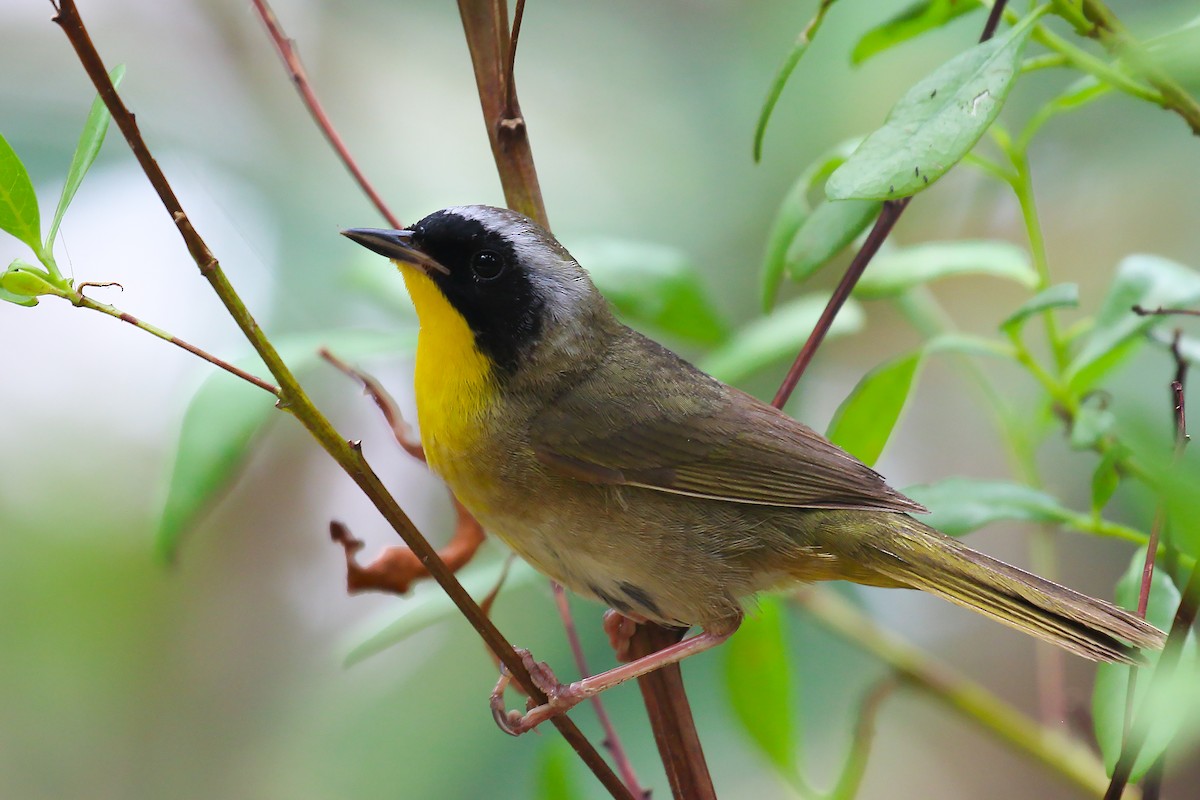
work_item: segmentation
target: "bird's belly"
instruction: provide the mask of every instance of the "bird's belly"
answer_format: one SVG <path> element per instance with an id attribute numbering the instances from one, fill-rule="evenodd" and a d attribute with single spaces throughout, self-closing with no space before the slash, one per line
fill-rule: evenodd
<path id="1" fill-rule="evenodd" d="M 718 547 L 696 548 L 694 539 L 728 523 L 728 519 L 705 519 L 690 512 L 687 519 L 678 519 L 679 508 L 673 497 L 640 489 L 593 485 L 541 475 L 528 479 L 531 470 L 516 470 L 527 478 L 518 485 L 504 478 L 504 470 L 482 474 L 476 464 L 443 453 L 436 467 L 453 491 L 490 534 L 496 535 L 539 571 L 578 594 L 598 601 L 626 615 L 670 625 L 717 628 L 740 615 L 739 598 L 761 587 L 752 584 L 757 578 L 737 556 Z"/>

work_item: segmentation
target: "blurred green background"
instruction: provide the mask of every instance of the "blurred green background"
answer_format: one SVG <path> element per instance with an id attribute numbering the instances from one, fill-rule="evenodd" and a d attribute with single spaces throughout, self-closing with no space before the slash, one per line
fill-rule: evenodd
<path id="1" fill-rule="evenodd" d="M 355 637 L 397 615 L 405 599 L 345 596 L 342 556 L 326 537 L 328 519 L 342 519 L 375 550 L 394 541 L 364 499 L 289 419 L 270 425 L 241 480 L 189 535 L 173 568 L 156 563 L 152 542 L 184 407 L 209 368 L 134 329 L 49 299 L 36 309 L 0 307 L 0 758 L 0 798 L 521 798 L 535 793 L 540 764 L 562 746 L 553 732 L 512 740 L 494 730 L 485 703 L 496 673 L 467 624 L 453 617 L 348 670 L 341 663 Z M 903 89 L 977 38 L 983 16 L 973 13 L 931 36 L 851 69 L 846 55 L 862 32 L 906 3 L 842 0 L 780 101 L 760 166 L 750 160 L 752 128 L 768 83 L 814 2 L 530 2 L 516 74 L 551 221 L 566 244 L 602 235 L 670 244 L 690 254 L 731 321 L 755 316 L 763 237 L 794 175 L 831 144 L 874 128 Z M 336 235 L 341 227 L 381 224 L 308 120 L 248 2 L 81 2 L 101 55 L 129 67 L 121 90 L 186 208 L 261 321 L 273 334 L 412 327 L 411 316 L 361 289 L 361 273 L 386 266 Z M 406 222 L 452 203 L 502 203 L 454 4 L 429 0 L 279 0 L 275 9 L 303 55 L 314 85 L 363 167 Z M 1200 264 L 1200 147 L 1178 118 L 1117 95 L 1048 125 L 1032 151 L 1035 181 L 1055 279 L 1080 282 L 1084 310 L 1094 309 L 1120 256 L 1143 251 Z M 63 224 L 59 264 L 80 280 L 119 281 L 126 290 L 96 295 L 229 358 L 246 351 L 115 131 Z M 903 692 L 885 705 L 862 797 L 1077 797 L 1063 782 L 913 694 Z M 0 3 L 0 129 L 24 159 L 49 214 L 93 93 L 45 1 Z M 1005 456 L 976 398 L 944 364 L 932 363 L 879 468 L 897 486 L 954 476 L 1006 477 Z M 1016 704 L 1036 714 L 1033 645 L 1023 637 L 923 596 L 862 590 L 862 599 L 888 627 L 933 649 Z M 880 666 L 791 615 L 797 703 L 813 779 L 822 785 L 841 760 L 855 700 Z M 306 382 L 346 436 L 357 439 L 424 531 L 441 541 L 451 518 L 439 484 L 392 447 L 384 426 L 355 388 L 327 369 L 308 372 Z M 895 233 L 899 242 L 993 236 L 1025 244 L 1017 206 L 1004 189 L 966 168 L 919 197 Z M 739 731 L 724 696 L 718 651 L 690 660 L 685 669 L 719 794 L 733 798 L 792 796 Z M 866 331 L 826 346 L 791 409 L 819 429 L 864 371 L 919 341 L 890 307 L 872 304 Z M 509 636 L 570 676 L 569 655 L 546 585 L 534 579 L 501 595 L 495 618 Z M 964 278 L 935 288 L 962 328 L 988 334 L 1024 297 L 1018 286 Z M 1126 545 L 1063 535 L 1061 577 L 1076 588 L 1107 597 L 1130 556 Z M 1166 356 L 1148 351 L 1109 385 L 1119 406 L 1149 409 L 1165 433 Z M 605 696 L 643 780 L 667 796 L 635 688 Z M 1063 445 L 1042 454 L 1053 492 L 1085 508 L 1090 467 Z M 1196 14 L 1195 2 L 1112 3 L 1137 33 L 1170 30 Z M 1018 85 L 1004 117 L 1020 121 L 1069 79 L 1048 71 Z M 996 525 L 971 543 L 1007 560 L 1028 563 L 1024 530 Z M 365 359 L 411 413 L 408 358 Z M 612 662 L 599 630 L 600 608 L 580 602 L 576 613 L 594 667 Z M 1086 716 L 1092 669 L 1069 661 L 1072 708 Z M 1171 786 L 1197 785 L 1200 767 L 1175 760 Z M 768 394 L 782 376 L 782 364 L 747 387 Z M 593 779 L 572 765 L 582 796 L 600 796 Z M 25 254 L 8 238 L 0 240 L 2 263 Z M 573 715 L 599 741 L 590 709 Z M 1013 371 L 1012 396 L 1030 388 Z"/>

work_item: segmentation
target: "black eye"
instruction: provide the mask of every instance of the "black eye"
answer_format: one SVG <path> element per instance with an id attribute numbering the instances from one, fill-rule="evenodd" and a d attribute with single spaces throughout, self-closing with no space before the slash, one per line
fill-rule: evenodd
<path id="1" fill-rule="evenodd" d="M 484 250 L 474 253 L 471 259 L 471 268 L 474 275 L 482 281 L 490 281 L 496 279 L 504 272 L 506 265 L 502 256 L 497 252 L 490 250 Z"/>

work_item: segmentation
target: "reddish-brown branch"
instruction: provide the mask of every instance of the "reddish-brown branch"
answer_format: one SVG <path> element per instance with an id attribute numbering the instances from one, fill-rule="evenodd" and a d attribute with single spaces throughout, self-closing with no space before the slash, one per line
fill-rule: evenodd
<path id="1" fill-rule="evenodd" d="M 1152 675 L 1147 698 L 1153 697 L 1158 687 L 1176 668 L 1183 645 L 1200 608 L 1200 564 L 1194 567 L 1182 595 L 1165 648 Z M 1131 671 L 1127 687 L 1125 726 L 1122 749 L 1105 796 L 1106 800 L 1116 800 L 1121 797 L 1153 721 L 1146 710 L 1135 716 L 1133 702 L 1138 672 Z M 1173 463 L 1178 462 L 1189 440 L 1186 421 L 1185 392 L 1188 364 L 1180 349 L 1181 331 L 1176 330 L 1170 347 L 1175 363 L 1175 371 L 1170 387 L 1173 417 L 1175 424 Z M 1144 619 L 1153 575 L 1160 530 L 1165 523 L 1164 504 L 1160 500 L 1148 544 L 1139 595 L 1138 612 Z M 1153 772 L 1161 776 L 1165 753 L 1156 762 Z M 1156 796 L 1157 790 L 1147 791 L 1148 796 Z M 1136 305 L 1133 310 L 1140 315 L 1142 311 Z"/>
<path id="2" fill-rule="evenodd" d="M 347 573 L 347 591 L 351 594 L 372 591 L 401 595 L 407 592 L 414 580 L 430 577 L 429 570 L 417 555 L 407 547 L 395 546 L 386 548 L 376 559 L 364 566 L 358 563 L 357 554 L 365 545 L 354 537 L 345 525 L 333 520 L 330 524 L 331 539 L 342 546 L 345 553 Z M 449 542 L 437 554 L 451 571 L 456 572 L 472 559 L 485 538 L 483 530 L 470 514 L 455 501 L 459 511 L 455 532 Z"/>
<path id="3" fill-rule="evenodd" d="M 715 800 L 716 796 L 682 680 L 680 664 L 675 663 L 637 678 L 655 738 L 674 798 L 678 800 Z M 630 642 L 630 658 L 635 659 L 647 656 L 681 640 L 685 631 L 648 623 L 639 625 Z"/>
<path id="4" fill-rule="evenodd" d="M 351 156 L 345 143 L 333 125 L 311 86 L 306 71 L 295 47 L 294 41 L 287 37 L 267 0 L 251 0 L 305 105 L 314 121 L 361 189 L 393 228 L 400 229 L 405 226 L 390 210 Z"/>
<path id="5" fill-rule="evenodd" d="M 515 119 L 519 117 L 516 104 L 515 81 L 515 63 L 520 31 L 524 13 L 525 0 L 517 0 L 515 8 L 508 50 L 508 59 L 504 82 L 504 95 L 505 99 L 503 115 L 503 119 Z"/>
<path id="6" fill-rule="evenodd" d="M 1161 306 L 1154 309 L 1148 309 L 1140 305 L 1135 305 L 1130 308 L 1138 316 L 1167 315 L 1183 315 L 1200 316 L 1200 310 L 1193 309 L 1171 308 L 1165 308 Z"/>
<path id="7" fill-rule="evenodd" d="M 911 196 L 898 200 L 885 202 L 879 216 L 861 248 L 853 259 L 828 302 L 810 336 L 801 349 L 771 403 L 781 409 L 787 402 L 829 330 L 835 317 L 850 295 L 867 266 L 878 250 L 911 200 Z"/>
<path id="8" fill-rule="evenodd" d="M 509 207 L 535 220 L 548 229 L 549 225 L 529 142 L 527 126 L 521 112 L 514 83 L 508 73 L 508 64 L 513 55 L 506 5 L 502 0 L 459 0 L 458 4 L 472 61 L 485 124 L 507 203 Z"/>

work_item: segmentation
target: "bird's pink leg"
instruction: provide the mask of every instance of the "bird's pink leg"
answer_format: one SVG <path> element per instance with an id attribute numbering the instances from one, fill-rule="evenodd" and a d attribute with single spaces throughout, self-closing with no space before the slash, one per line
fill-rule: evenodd
<path id="1" fill-rule="evenodd" d="M 547 695 L 548 701 L 523 713 L 504 710 L 503 692 L 512 678 L 507 673 L 503 673 L 492 695 L 491 705 L 497 724 L 506 732 L 515 736 L 525 733 L 545 721 L 568 710 L 579 703 L 607 689 L 721 644 L 736 631 L 740 618 L 732 626 L 717 633 L 708 630 L 651 654 L 596 675 L 568 684 L 559 683 L 548 666 L 535 660 L 527 650 L 517 649 L 535 684 Z"/>

